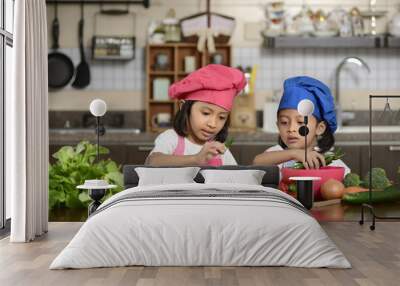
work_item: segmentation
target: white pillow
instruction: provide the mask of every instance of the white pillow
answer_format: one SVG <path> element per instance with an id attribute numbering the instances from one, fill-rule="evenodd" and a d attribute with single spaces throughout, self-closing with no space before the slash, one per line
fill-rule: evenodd
<path id="1" fill-rule="evenodd" d="M 201 168 L 197 167 L 189 167 L 167 168 L 154 168 L 138 167 L 134 169 L 138 175 L 139 179 L 138 186 L 154 185 L 177 184 L 191 183 L 195 183 L 194 179 Z"/>
<path id="2" fill-rule="evenodd" d="M 229 183 L 244 184 L 257 185 L 261 185 L 264 176 L 266 172 L 262 170 L 225 170 L 208 169 L 200 171 L 205 180 L 205 184 L 210 183 Z"/>

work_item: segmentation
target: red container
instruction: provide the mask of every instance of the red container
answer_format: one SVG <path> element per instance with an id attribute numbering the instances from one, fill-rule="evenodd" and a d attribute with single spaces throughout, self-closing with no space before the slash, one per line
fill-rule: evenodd
<path id="1" fill-rule="evenodd" d="M 321 180 L 313 182 L 314 200 L 323 200 L 321 195 L 320 190 L 321 185 L 329 179 L 334 179 L 339 181 L 343 181 L 345 171 L 344 167 L 325 166 L 318 169 L 302 169 L 286 168 L 282 168 L 281 173 L 282 171 L 282 181 L 286 183 L 290 183 L 289 177 L 296 177 L 300 176 L 309 177 L 320 177 Z"/>

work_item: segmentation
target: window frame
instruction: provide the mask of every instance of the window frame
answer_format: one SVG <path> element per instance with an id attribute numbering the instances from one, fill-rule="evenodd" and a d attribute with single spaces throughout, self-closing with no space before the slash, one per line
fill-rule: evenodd
<path id="1" fill-rule="evenodd" d="M 5 13 L 6 9 L 6 0 L 0 0 L 0 11 L 1 15 L 0 28 L 0 95 L 0 236 L 1 236 L 9 232 L 10 226 L 10 221 L 6 219 L 6 201 L 5 178 L 5 125 L 5 101 L 6 83 L 5 79 L 6 73 L 6 46 L 13 48 L 13 34 L 6 30 L 6 17 Z M 15 5 L 15 1 L 12 1 L 12 5 Z M 13 12 L 14 12 L 14 7 L 12 8 Z"/>

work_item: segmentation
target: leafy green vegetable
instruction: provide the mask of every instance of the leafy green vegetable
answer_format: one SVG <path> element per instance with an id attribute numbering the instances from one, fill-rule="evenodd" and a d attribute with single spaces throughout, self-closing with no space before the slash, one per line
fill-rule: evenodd
<path id="1" fill-rule="evenodd" d="M 288 191 L 291 192 L 296 193 L 297 191 L 297 187 L 296 183 L 292 183 L 288 185 Z"/>
<path id="2" fill-rule="evenodd" d="M 333 152 L 328 152 L 324 154 L 325 162 L 327 166 L 333 162 L 335 160 L 341 159 L 344 155 L 343 151 L 339 148 L 338 148 Z M 305 169 L 305 168 L 302 162 L 298 162 L 294 164 L 293 168 L 298 169 Z"/>
<path id="3" fill-rule="evenodd" d="M 91 200 L 86 191 L 77 191 L 76 186 L 83 184 L 86 179 L 103 179 L 119 187 L 107 191 L 105 199 L 122 190 L 123 182 L 123 176 L 118 165 L 113 161 L 109 159 L 96 162 L 97 150 L 96 145 L 91 144 L 87 141 L 81 141 L 76 147 L 68 146 L 61 147 L 57 152 L 52 155 L 57 160 L 54 164 L 49 166 L 49 208 L 52 209 L 58 207 L 79 208 L 83 208 L 87 207 Z M 109 149 L 100 146 L 99 151 L 100 154 L 109 154 Z"/>
<path id="4" fill-rule="evenodd" d="M 360 186 L 362 182 L 359 175 L 355 173 L 348 173 L 344 178 L 343 183 L 345 186 L 346 187 L 356 186 Z"/>
<path id="5" fill-rule="evenodd" d="M 377 168 L 372 168 L 372 189 L 384 189 L 392 185 L 391 181 L 387 178 L 386 171 L 382 168 L 381 168 L 375 167 Z M 369 188 L 369 180 L 370 172 L 366 172 L 368 173 L 364 176 L 363 185 L 367 188 Z"/>
<path id="6" fill-rule="evenodd" d="M 224 146 L 228 149 L 232 146 L 234 142 L 234 138 L 232 137 L 231 137 L 227 139 L 224 144 L 226 145 Z"/>

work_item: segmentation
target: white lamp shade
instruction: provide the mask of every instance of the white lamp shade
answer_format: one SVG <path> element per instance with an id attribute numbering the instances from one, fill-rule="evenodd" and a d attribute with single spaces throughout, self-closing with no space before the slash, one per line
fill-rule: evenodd
<path id="1" fill-rule="evenodd" d="M 308 99 L 302 99 L 298 104 L 297 109 L 299 113 L 303 116 L 308 116 L 312 115 L 312 114 L 314 110 L 314 105 L 312 101 Z"/>
<path id="2" fill-rule="evenodd" d="M 90 104 L 90 110 L 91 114 L 97 117 L 101 117 L 102 116 L 106 113 L 107 109 L 107 105 L 106 102 L 100 99 L 94 99 Z"/>

